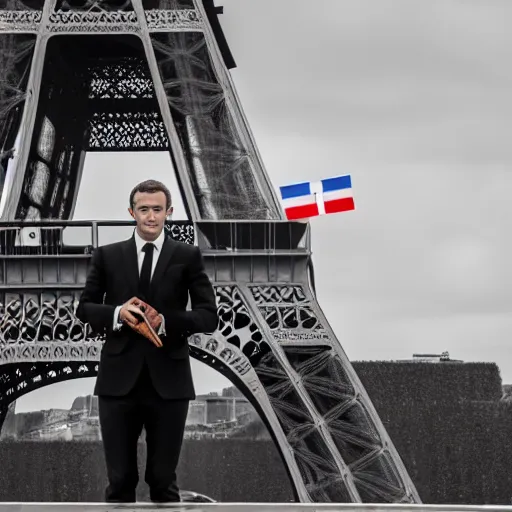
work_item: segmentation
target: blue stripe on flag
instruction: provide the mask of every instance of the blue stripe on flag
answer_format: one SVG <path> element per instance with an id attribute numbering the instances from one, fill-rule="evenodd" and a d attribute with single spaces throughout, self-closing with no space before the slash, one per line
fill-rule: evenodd
<path id="1" fill-rule="evenodd" d="M 328 178 L 321 180 L 322 184 L 323 192 L 329 192 L 333 191 L 346 189 L 351 188 L 351 175 L 345 175 L 331 178 Z"/>
<path id="2" fill-rule="evenodd" d="M 310 182 L 302 182 L 304 183 L 299 183 L 280 187 L 281 193 L 282 200 L 303 196 L 311 195 Z"/>

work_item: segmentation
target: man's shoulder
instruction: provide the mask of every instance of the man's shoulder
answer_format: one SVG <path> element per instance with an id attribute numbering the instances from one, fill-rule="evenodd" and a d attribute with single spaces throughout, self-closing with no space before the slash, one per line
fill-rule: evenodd
<path id="1" fill-rule="evenodd" d="M 195 254 L 200 250 L 197 246 L 187 243 L 174 240 L 169 238 L 168 242 L 172 244 L 174 248 L 176 254 L 180 255 L 182 257 L 186 258 Z"/>
<path id="2" fill-rule="evenodd" d="M 183 242 L 169 238 L 168 239 L 171 243 L 175 245 L 176 248 L 182 251 L 188 252 L 190 253 L 194 252 L 198 250 L 198 246 L 185 242 Z"/>

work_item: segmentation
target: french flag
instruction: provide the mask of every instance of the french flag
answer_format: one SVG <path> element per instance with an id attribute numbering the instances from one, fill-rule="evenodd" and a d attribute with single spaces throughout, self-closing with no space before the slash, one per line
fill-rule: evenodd
<path id="1" fill-rule="evenodd" d="M 288 185 L 280 187 L 282 200 L 285 212 L 288 220 L 293 220 L 302 219 L 327 214 L 337 213 L 346 211 L 355 210 L 355 206 L 352 191 L 351 175 L 344 175 L 324 179 L 318 182 L 305 182 Z"/>

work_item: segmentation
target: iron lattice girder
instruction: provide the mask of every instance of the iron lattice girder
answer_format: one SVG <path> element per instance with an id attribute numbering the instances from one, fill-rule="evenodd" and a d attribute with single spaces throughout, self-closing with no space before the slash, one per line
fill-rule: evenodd
<path id="1" fill-rule="evenodd" d="M 97 375 L 98 367 L 98 361 L 51 361 L 47 362 L 37 361 L 30 363 L 14 363 L 0 366 L 1 371 L 0 376 L 0 407 L 7 405 L 27 393 L 53 383 L 61 382 L 75 378 L 93 377 Z"/>
<path id="2" fill-rule="evenodd" d="M 281 449 L 290 449 L 297 467 L 295 476 L 303 480 L 313 502 L 332 501 L 343 502 L 360 501 L 350 490 L 349 481 L 363 501 L 414 501 L 398 472 L 394 470 L 391 451 L 366 409 L 366 405 L 360 389 L 353 383 L 312 305 L 311 300 L 300 285 L 254 285 L 247 288 L 234 285 L 215 285 L 220 318 L 218 329 L 214 334 L 194 336 L 190 339 L 191 354 L 221 372 L 247 394 L 276 438 L 276 429 L 284 433 L 286 444 L 278 441 Z M 77 298 L 68 292 L 46 293 L 45 301 L 34 301 L 30 293 L 10 294 L 11 303 L 2 300 L 8 322 L 5 329 L 0 331 L 0 340 L 8 349 L 16 350 L 19 361 L 0 365 L 0 411 L 7 411 L 8 404 L 22 395 L 51 383 L 82 377 L 93 377 L 96 373 L 102 339 L 87 329 L 76 319 Z M 251 304 L 264 311 L 271 307 L 280 311 L 276 318 L 267 317 L 266 325 L 260 324 Z M 276 340 L 286 331 L 295 342 L 291 344 L 280 342 L 281 348 L 277 352 Z M 365 488 L 365 479 L 372 474 L 380 474 L 380 484 Z M 40 335 L 28 340 L 24 333 L 29 332 Z M 268 297 L 279 297 L 278 302 L 269 302 Z M 297 378 L 290 378 L 288 367 Z M 301 296 L 299 304 L 291 301 Z M 34 362 L 23 363 L 24 357 Z M 270 338 L 264 334 L 269 328 Z M 20 329 L 9 329 L 17 324 Z M 87 347 L 95 350 L 82 351 Z"/>
<path id="3" fill-rule="evenodd" d="M 296 223 L 201 223 L 196 225 L 197 237 L 202 248 L 207 271 L 214 284 L 220 323 L 214 333 L 192 336 L 189 340 L 191 354 L 224 374 L 243 392 L 259 412 L 280 449 L 301 501 L 328 502 L 415 502 L 419 499 L 403 465 L 353 369 L 330 329 L 307 283 L 308 243 L 303 243 L 308 231 L 307 225 Z M 66 254 L 39 262 L 32 258 L 16 273 L 3 274 L 2 308 L 4 321 L 0 331 L 0 370 L 7 375 L 0 390 L 0 415 L 6 413 L 8 404 L 16 396 L 50 382 L 37 374 L 40 363 L 66 364 L 70 362 L 91 364 L 99 360 L 103 338 L 76 318 L 78 295 L 86 275 L 85 268 L 89 257 L 88 250 L 74 261 Z M 183 224 L 170 232 L 172 237 L 192 243 Z M 35 369 L 30 379 L 18 369 L 28 361 Z M 60 375 L 54 371 L 46 374 L 48 378 Z M 25 277 L 32 283 L 22 289 Z M 52 263 L 60 268 L 52 271 Z"/>
<path id="4" fill-rule="evenodd" d="M 102 55 L 91 49 L 92 56 L 88 54 L 88 48 L 82 48 L 83 55 L 78 55 L 79 63 L 75 62 L 76 57 L 68 55 L 63 66 L 61 59 L 50 60 L 47 76 L 51 76 L 52 89 L 58 90 L 63 87 L 72 87 L 73 81 L 68 80 L 68 73 L 80 76 L 81 79 L 73 94 L 66 94 L 67 101 L 73 102 L 82 97 L 86 105 L 77 115 L 85 116 L 88 136 L 83 149 L 87 151 L 168 151 L 170 147 L 164 123 L 155 94 L 147 63 L 142 56 Z M 73 57 L 73 65 L 69 64 Z"/>
<path id="5" fill-rule="evenodd" d="M 163 121 L 159 113 L 155 111 L 132 111 L 128 112 L 95 112 L 89 119 L 90 133 L 87 150 L 91 152 L 130 151 L 168 151 L 170 147 Z"/>
<path id="6" fill-rule="evenodd" d="M 140 0 L 132 0 L 133 11 L 78 12 L 73 10 L 54 12 L 54 0 L 48 0 L 41 11 L 42 19 L 35 43 L 30 50 L 34 61 L 23 62 L 28 83 L 20 88 L 23 111 L 9 113 L 14 121 L 8 129 L 9 147 L 13 146 L 19 126 L 25 126 L 15 165 L 18 170 L 4 192 L 3 219 L 68 218 L 73 209 L 78 180 L 83 168 L 84 150 L 169 150 L 187 206 L 188 215 L 195 220 L 225 218 L 282 218 L 276 193 L 269 180 L 233 88 L 226 66 L 233 64 L 222 45 L 216 46 L 220 26 L 215 23 L 216 11 L 212 1 L 179 3 L 181 10 L 174 1 L 165 10 L 151 8 L 168 5 L 155 0 L 152 6 Z M 90 85 L 89 76 L 76 72 L 86 61 L 90 66 L 94 58 L 106 64 L 109 59 L 125 59 L 130 56 L 146 60 L 154 87 L 157 106 L 146 104 L 123 106 L 119 104 L 89 105 L 84 101 L 83 88 Z M 174 17 L 177 24 L 186 19 L 188 6 L 193 6 L 201 21 L 198 27 L 161 27 L 158 31 L 151 28 L 153 21 Z M 4 24 L 7 28 L 0 36 L 8 48 L 3 54 L 20 49 L 23 41 L 14 40 L 16 21 Z M 47 26 L 56 14 L 62 18 L 58 21 L 59 37 L 47 37 L 52 32 Z M 41 162 L 39 149 L 42 144 L 52 161 Z M 134 18 L 136 25 L 135 33 L 125 21 L 126 16 Z M 57 83 L 53 95 L 48 95 L 47 86 L 51 82 Z M 17 64 L 8 58 L 6 64 L 8 71 Z M 148 85 L 145 77 L 138 83 L 147 90 Z M 121 100 L 119 89 L 109 97 Z M 2 28 L 2 14 L 11 11 L 0 11 L 0 33 Z M 1 164 L 13 164 L 4 158 Z M 62 157 L 64 172 L 59 169 Z M 36 93 L 25 96 L 28 89 Z M 116 111 L 125 112 L 121 118 Z"/>
<path id="7" fill-rule="evenodd" d="M 123 32 L 136 34 L 142 31 L 139 21 L 134 11 L 93 11 L 59 10 L 49 13 L 48 19 L 43 22 L 43 10 L 13 10 L 0 9 L 0 33 L 36 33 L 43 31 L 53 34 L 82 33 L 94 33 L 94 34 Z M 165 9 L 151 9 L 146 12 L 148 30 L 152 32 L 167 31 L 180 31 L 201 30 L 203 26 L 202 18 L 196 9 L 189 9 L 170 10 Z M 100 2 L 96 1 L 92 4 L 96 5 Z"/>
<path id="8" fill-rule="evenodd" d="M 99 61 L 87 63 L 88 73 L 91 85 L 89 95 L 89 99 L 123 99 L 127 100 L 140 99 L 155 99 L 153 85 L 146 62 L 142 58 L 132 57 L 118 57 L 116 58 L 103 58 Z"/>
<path id="9" fill-rule="evenodd" d="M 88 121 L 90 134 L 86 151 L 169 151 L 170 147 L 164 123 L 161 115 L 146 61 L 142 58 L 128 57 L 129 58 L 101 59 L 93 61 L 88 66 L 87 75 L 90 86 L 88 98 Z"/>
<path id="10" fill-rule="evenodd" d="M 60 112 L 60 116 L 68 116 L 72 111 L 76 128 L 86 135 L 82 149 L 86 151 L 168 151 L 170 147 L 163 119 L 161 114 L 146 60 L 143 56 L 132 51 L 131 45 L 122 37 L 117 39 L 116 44 L 105 36 L 100 36 L 100 43 L 92 44 L 84 39 L 72 49 L 66 48 L 68 42 L 57 40 L 49 42 L 40 107 L 40 115 L 51 115 Z M 103 53 L 102 46 L 110 44 L 110 49 Z M 127 51 L 132 52 L 131 56 L 122 53 Z"/>

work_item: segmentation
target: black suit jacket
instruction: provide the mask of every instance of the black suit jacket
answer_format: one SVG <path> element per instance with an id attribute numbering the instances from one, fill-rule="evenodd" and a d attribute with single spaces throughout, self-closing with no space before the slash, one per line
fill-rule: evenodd
<path id="1" fill-rule="evenodd" d="M 123 396 L 132 389 L 146 360 L 155 390 L 165 399 L 195 399 L 195 393 L 191 371 L 187 337 L 192 334 L 213 332 L 217 327 L 218 319 L 215 295 L 211 282 L 205 272 L 201 253 L 198 247 L 166 238 L 152 278 L 150 304 L 165 317 L 166 336 L 161 336 L 163 347 L 157 348 L 148 340 L 134 332 L 131 328 L 125 325 L 118 331 L 114 331 L 113 326 L 115 308 L 138 294 L 139 274 L 135 238 L 100 247 L 94 251 L 85 286 L 78 305 L 77 316 L 81 321 L 89 323 L 94 331 L 106 333 L 106 340 L 101 352 L 98 375 L 94 392 L 96 395 Z M 189 294 L 192 310 L 186 311 Z"/>

